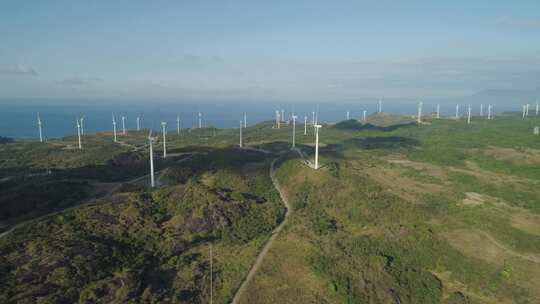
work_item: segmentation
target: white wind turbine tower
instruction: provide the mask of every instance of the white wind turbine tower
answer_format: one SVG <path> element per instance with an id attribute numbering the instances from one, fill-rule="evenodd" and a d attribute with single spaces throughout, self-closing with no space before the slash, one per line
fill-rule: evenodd
<path id="1" fill-rule="evenodd" d="M 42 127 L 42 121 L 41 121 L 39 113 L 38 112 L 37 118 L 39 134 L 40 142 L 43 142 Z"/>
<path id="2" fill-rule="evenodd" d="M 422 107 L 423 103 L 421 102 L 419 102 L 418 107 L 417 119 L 417 123 L 419 124 L 421 123 L 422 111 Z"/>
<path id="3" fill-rule="evenodd" d="M 538 116 L 539 114 L 539 109 L 540 111 L 539 107 L 540 105 L 537 99 L 536 104 L 536 109 L 535 113 L 537 113 L 534 115 Z"/>
<path id="4" fill-rule="evenodd" d="M 114 142 L 117 142 L 117 131 L 116 124 L 117 126 L 114 114 L 112 114 L 112 118 L 113 130 L 114 138 Z"/>
<path id="5" fill-rule="evenodd" d="M 239 147 L 242 148 L 243 146 L 243 142 L 242 133 L 243 125 L 242 120 L 238 121 L 240 122 L 239 127 Z"/>
<path id="6" fill-rule="evenodd" d="M 524 104 L 522 107 L 522 118 L 524 119 L 526 115 L 526 107 Z"/>
<path id="7" fill-rule="evenodd" d="M 347 110 L 346 115 L 347 120 L 350 120 L 350 111 L 348 111 Z"/>
<path id="8" fill-rule="evenodd" d="M 527 103 L 526 106 L 526 116 L 530 115 L 529 114 L 529 110 L 530 104 Z"/>
<path id="9" fill-rule="evenodd" d="M 295 124 L 297 117 L 297 116 L 293 114 L 291 117 L 292 119 L 293 124 L 292 133 L 293 131 L 292 136 L 292 148 L 295 148 Z"/>
<path id="10" fill-rule="evenodd" d="M 488 112 L 487 119 L 490 120 L 492 119 L 492 105 L 490 104 L 488 104 Z"/>
<path id="11" fill-rule="evenodd" d="M 284 123 L 285 122 L 285 118 L 284 109 L 281 109 L 281 119 Z"/>
<path id="12" fill-rule="evenodd" d="M 202 114 L 200 111 L 198 114 L 198 124 L 200 130 L 202 127 Z"/>
<path id="13" fill-rule="evenodd" d="M 313 125 L 317 124 L 315 122 L 315 111 L 312 111 L 312 125 Z"/>
<path id="14" fill-rule="evenodd" d="M 383 100 L 379 99 L 378 104 L 378 113 L 381 113 L 382 111 L 382 101 Z"/>
<path id="15" fill-rule="evenodd" d="M 137 127 L 137 131 L 140 131 L 140 116 L 137 116 L 136 121 Z"/>
<path id="16" fill-rule="evenodd" d="M 471 105 L 468 106 L 468 111 L 467 124 L 470 124 L 471 120 Z"/>
<path id="17" fill-rule="evenodd" d="M 84 122 L 83 124 L 84 120 L 84 116 L 81 116 L 80 120 L 81 130 L 81 135 L 84 135 Z"/>
<path id="18" fill-rule="evenodd" d="M 149 148 L 150 168 L 150 173 L 151 187 L 155 187 L 154 172 L 154 168 L 153 149 L 153 141 L 157 138 L 153 137 L 152 136 L 152 130 L 150 130 L 149 133 L 148 137 L 149 143 Z"/>
<path id="19" fill-rule="evenodd" d="M 125 135 L 126 133 L 125 125 L 125 121 L 126 117 L 125 116 L 121 116 L 122 122 L 122 134 Z"/>
<path id="20" fill-rule="evenodd" d="M 457 104 L 456 107 L 455 118 L 458 119 L 459 117 L 459 104 Z"/>
<path id="21" fill-rule="evenodd" d="M 180 117 L 181 116 L 177 115 L 176 123 L 177 131 L 177 135 L 180 135 Z"/>
<path id="22" fill-rule="evenodd" d="M 281 118 L 279 110 L 276 111 L 276 112 L 277 128 L 280 129 L 281 122 Z"/>
<path id="23" fill-rule="evenodd" d="M 163 158 L 166 158 L 167 154 L 166 147 L 166 122 L 161 122 L 162 129 L 163 143 Z"/>
<path id="24" fill-rule="evenodd" d="M 315 132 L 316 141 L 315 144 L 315 164 L 314 169 L 318 169 L 319 168 L 318 163 L 319 145 L 319 130 L 322 126 L 323 125 L 316 124 L 315 126 L 314 124 Z"/>
<path id="25" fill-rule="evenodd" d="M 77 126 L 78 140 L 78 146 L 79 150 L 82 150 L 81 133 L 81 127 L 79 119 L 77 119 L 76 122 Z"/>
<path id="26" fill-rule="evenodd" d="M 480 104 L 480 116 L 483 117 L 484 116 L 483 111 L 483 104 Z"/>
<path id="27" fill-rule="evenodd" d="M 307 116 L 304 116 L 304 135 L 307 135 Z"/>
<path id="28" fill-rule="evenodd" d="M 244 114 L 244 128 L 247 128 L 247 115 L 245 111 Z"/>
<path id="29" fill-rule="evenodd" d="M 439 119 L 440 117 L 440 104 L 437 104 L 436 113 L 436 118 Z"/>
<path id="30" fill-rule="evenodd" d="M 366 123 L 366 115 L 367 111 L 365 110 L 363 110 L 363 122 Z"/>

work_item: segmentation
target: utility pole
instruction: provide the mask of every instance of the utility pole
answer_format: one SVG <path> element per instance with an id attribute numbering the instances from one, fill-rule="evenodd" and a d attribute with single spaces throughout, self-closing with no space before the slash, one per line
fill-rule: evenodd
<path id="1" fill-rule="evenodd" d="M 214 303 L 213 302 L 213 247 L 211 242 L 210 244 L 210 304 Z"/>

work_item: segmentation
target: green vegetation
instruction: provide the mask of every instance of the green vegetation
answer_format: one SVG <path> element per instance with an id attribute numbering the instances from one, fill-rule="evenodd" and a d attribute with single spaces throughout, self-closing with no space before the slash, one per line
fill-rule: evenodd
<path id="1" fill-rule="evenodd" d="M 210 298 L 210 244 L 213 252 L 213 303 L 229 303 L 275 227 L 284 220 L 285 211 L 268 173 L 271 161 L 277 158 L 275 175 L 291 206 L 289 219 L 240 299 L 240 303 L 534 303 L 540 302 L 540 139 L 532 134 L 532 127 L 540 124 L 540 118 L 532 117 L 524 121 L 512 113 L 499 115 L 492 122 L 474 116 L 471 125 L 451 119 L 430 120 L 417 126 L 412 118 L 382 114 L 370 116 L 366 125 L 353 120 L 325 126 L 320 130 L 322 170 L 313 170 L 304 163 L 313 157 L 312 128 L 305 137 L 299 128 L 296 139 L 300 153 L 290 150 L 290 125 L 276 130 L 269 121 L 247 128 L 243 135 L 249 149 L 236 149 L 238 130 L 203 129 L 183 130 L 181 135 L 170 134 L 168 159 L 160 159 L 160 145 L 156 143 L 157 189 L 148 189 L 146 132 L 131 132 L 114 146 L 109 134 L 88 135 L 83 152 L 73 148 L 74 138 L 59 139 L 43 144 L 28 141 L 4 143 L 0 147 L 0 213 L 4 234 L 0 239 L 0 303 L 100 303 L 121 302 L 144 303 L 208 303 Z"/>

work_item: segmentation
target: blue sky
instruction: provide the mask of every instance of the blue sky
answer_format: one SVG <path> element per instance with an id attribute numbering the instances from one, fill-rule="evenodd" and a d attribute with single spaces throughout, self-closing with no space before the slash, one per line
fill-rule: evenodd
<path id="1" fill-rule="evenodd" d="M 369 97 L 415 98 L 463 96 L 487 89 L 534 90 L 540 86 L 540 1 L 256 1 L 47 1 L 5 0 L 0 3 L 0 98 L 23 97 L 68 98 L 145 98 L 225 100 L 238 99 L 329 100 L 346 100 Z"/>

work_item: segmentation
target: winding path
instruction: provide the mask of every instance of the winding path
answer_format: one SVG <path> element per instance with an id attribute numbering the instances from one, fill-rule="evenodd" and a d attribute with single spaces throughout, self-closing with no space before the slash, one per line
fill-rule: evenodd
<path id="1" fill-rule="evenodd" d="M 246 291 L 247 287 L 253 279 L 254 276 L 260 267 L 269 250 L 273 244 L 279 233 L 283 228 L 287 222 L 290 214 L 291 209 L 287 198 L 280 186 L 279 183 L 275 177 L 275 173 L 274 166 L 277 160 L 277 158 L 272 161 L 270 168 L 270 177 L 274 186 L 279 193 L 281 199 L 286 208 L 285 216 L 283 220 L 273 231 L 271 236 L 259 254 L 255 262 L 248 273 L 246 277 L 235 294 L 231 304 L 238 304 L 244 292 Z"/>

